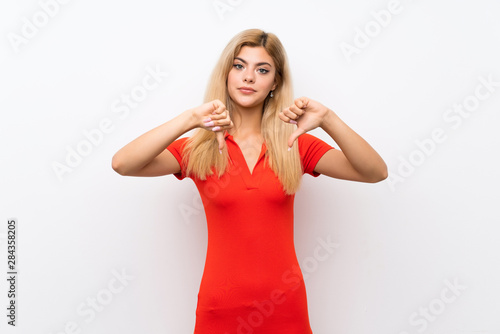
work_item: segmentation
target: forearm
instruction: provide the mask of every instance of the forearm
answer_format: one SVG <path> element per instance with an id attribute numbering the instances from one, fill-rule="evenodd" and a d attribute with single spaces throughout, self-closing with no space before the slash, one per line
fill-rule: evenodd
<path id="1" fill-rule="evenodd" d="M 328 110 L 328 113 L 323 120 L 321 127 L 337 143 L 349 162 L 356 171 L 369 179 L 376 180 L 381 180 L 387 178 L 387 167 L 384 161 L 378 153 L 360 136 L 339 118 L 332 110 Z"/>
<path id="2" fill-rule="evenodd" d="M 185 111 L 174 118 L 159 126 L 145 133 L 123 147 L 112 157 L 112 168 L 120 174 L 127 174 L 140 170 L 149 163 L 164 150 L 169 145 L 183 134 L 191 130 L 195 127 L 193 121 L 190 111 Z"/>

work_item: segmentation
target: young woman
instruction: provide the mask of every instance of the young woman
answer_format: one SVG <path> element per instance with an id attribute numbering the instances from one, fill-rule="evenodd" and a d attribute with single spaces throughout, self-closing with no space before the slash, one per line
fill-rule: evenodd
<path id="1" fill-rule="evenodd" d="M 338 117 L 335 112 L 316 101 L 303 97 L 294 100 L 287 56 L 281 43 L 274 34 L 251 28 L 236 35 L 225 48 L 211 76 L 203 105 L 185 111 L 174 118 L 137 138 L 118 151 L 112 159 L 112 168 L 121 175 L 136 176 L 156 176 L 174 174 L 180 181 L 187 176 L 194 181 L 199 191 L 205 210 L 208 227 L 208 244 L 205 266 L 198 296 L 195 330 L 195 334 L 271 333 L 304 334 L 311 333 L 304 282 L 297 260 L 293 240 L 293 207 L 294 197 L 304 172 L 316 177 L 322 174 L 330 177 L 365 182 L 379 182 L 387 177 L 386 164 L 373 148 Z M 339 151 L 318 138 L 306 133 L 318 127 L 323 128 L 339 146 Z M 178 138 L 195 127 L 195 133 L 190 137 Z"/>

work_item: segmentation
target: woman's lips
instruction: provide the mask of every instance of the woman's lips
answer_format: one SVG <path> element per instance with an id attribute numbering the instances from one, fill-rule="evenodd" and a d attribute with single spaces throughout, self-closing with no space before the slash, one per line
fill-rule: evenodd
<path id="1" fill-rule="evenodd" d="M 242 87 L 238 89 L 244 94 L 251 94 L 257 92 L 254 89 L 246 87 Z"/>

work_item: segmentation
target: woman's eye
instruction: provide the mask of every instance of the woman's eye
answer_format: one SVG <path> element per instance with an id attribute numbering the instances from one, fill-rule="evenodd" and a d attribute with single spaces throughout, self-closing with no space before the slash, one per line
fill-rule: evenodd
<path id="1" fill-rule="evenodd" d="M 240 69 L 244 67 L 240 64 L 234 64 L 233 67 L 237 69 Z"/>
<path id="2" fill-rule="evenodd" d="M 258 70 L 261 74 L 265 74 L 269 72 L 269 70 L 262 68 L 258 69 Z"/>

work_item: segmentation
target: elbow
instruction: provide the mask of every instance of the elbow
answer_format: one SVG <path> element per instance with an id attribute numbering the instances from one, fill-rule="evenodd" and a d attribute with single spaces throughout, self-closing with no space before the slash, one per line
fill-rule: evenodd
<path id="1" fill-rule="evenodd" d="M 114 171 L 123 176 L 126 176 L 127 174 L 122 162 L 119 158 L 116 157 L 116 154 L 112 159 L 111 166 Z"/>
<path id="2" fill-rule="evenodd" d="M 389 177 L 389 172 L 385 163 L 384 162 L 383 166 L 373 170 L 370 174 L 371 175 L 367 178 L 366 182 L 371 183 L 377 183 L 383 181 Z"/>
<path id="3" fill-rule="evenodd" d="M 384 165 L 375 171 L 372 175 L 369 182 L 372 183 L 377 183 L 387 179 L 388 175 L 388 171 L 387 167 L 384 162 Z"/>
<path id="4" fill-rule="evenodd" d="M 374 183 L 377 183 L 382 181 L 386 179 L 387 179 L 388 175 L 388 173 L 387 169 L 386 169 L 382 171 L 379 175 Z"/>

